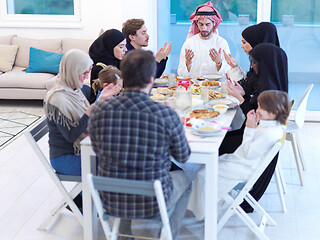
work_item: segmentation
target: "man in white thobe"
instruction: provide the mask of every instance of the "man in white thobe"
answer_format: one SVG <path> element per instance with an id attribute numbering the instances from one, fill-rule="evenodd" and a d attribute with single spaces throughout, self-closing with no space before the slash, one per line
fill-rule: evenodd
<path id="1" fill-rule="evenodd" d="M 192 21 L 187 38 L 181 49 L 178 71 L 179 76 L 196 78 L 211 74 L 220 74 L 224 76 L 226 72 L 231 68 L 226 62 L 223 56 L 223 49 L 226 53 L 230 53 L 230 49 L 226 40 L 218 35 L 217 30 L 218 25 L 222 22 L 221 16 L 213 6 L 210 1 L 200 6 L 196 10 L 190 17 Z"/>

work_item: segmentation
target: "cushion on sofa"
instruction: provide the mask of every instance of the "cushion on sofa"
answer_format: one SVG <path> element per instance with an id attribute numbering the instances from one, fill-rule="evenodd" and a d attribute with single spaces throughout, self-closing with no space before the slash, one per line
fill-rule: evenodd
<path id="1" fill-rule="evenodd" d="M 49 73 L 58 74 L 60 62 L 63 55 L 63 54 L 54 53 L 31 47 L 30 46 L 29 65 L 29 66 L 26 71 L 28 73 Z"/>
<path id="2" fill-rule="evenodd" d="M 32 47 L 51 52 L 57 53 L 61 53 L 61 40 L 59 39 L 45 39 L 39 40 L 35 39 L 23 38 L 19 37 L 15 37 L 11 40 L 13 45 L 18 45 L 19 47 L 16 58 L 15 65 L 16 66 L 27 68 L 29 63 L 29 57 L 30 47 Z"/>
<path id="3" fill-rule="evenodd" d="M 4 45 L 0 44 L 0 71 L 3 72 L 7 72 L 12 70 L 13 64 L 14 64 L 18 48 L 18 46 L 16 45 Z"/>
<path id="4" fill-rule="evenodd" d="M 17 36 L 15 35 L 9 35 L 5 36 L 0 36 L 0 44 L 2 44 L 11 45 L 13 37 Z"/>
<path id="5" fill-rule="evenodd" d="M 36 89 L 46 89 L 46 82 L 50 80 L 51 78 L 55 76 L 54 74 L 46 73 L 25 73 L 24 68 L 18 67 L 14 67 L 11 71 L 4 74 L 0 75 L 0 89 L 3 88 L 15 88 Z"/>
<path id="6" fill-rule="evenodd" d="M 89 48 L 93 42 L 95 40 L 83 39 L 78 39 L 66 38 L 62 40 L 62 53 L 66 53 L 69 50 L 75 48 L 79 49 L 87 53 L 89 52 Z"/>

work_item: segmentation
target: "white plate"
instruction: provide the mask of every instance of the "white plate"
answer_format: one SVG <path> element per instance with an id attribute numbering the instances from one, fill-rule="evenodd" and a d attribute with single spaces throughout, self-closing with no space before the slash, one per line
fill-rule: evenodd
<path id="1" fill-rule="evenodd" d="M 209 80 L 217 80 L 222 78 L 222 75 L 218 74 L 212 74 L 208 75 L 204 75 L 203 77 Z"/>
<path id="2" fill-rule="evenodd" d="M 198 136 L 204 137 L 213 136 L 221 132 L 223 130 L 219 129 L 221 130 L 212 131 L 209 133 L 207 133 L 203 134 L 205 133 L 200 133 L 196 131 L 193 129 L 191 129 L 191 133 Z"/>
<path id="3" fill-rule="evenodd" d="M 162 78 L 156 78 L 154 82 L 154 87 L 161 86 L 167 86 L 168 84 L 168 79 Z"/>

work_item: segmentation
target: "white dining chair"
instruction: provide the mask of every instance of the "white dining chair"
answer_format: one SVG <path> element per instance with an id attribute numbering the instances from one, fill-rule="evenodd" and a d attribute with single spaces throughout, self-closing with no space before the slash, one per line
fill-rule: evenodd
<path id="1" fill-rule="evenodd" d="M 259 239 L 263 239 L 267 240 L 269 238 L 264 234 L 264 229 L 267 224 L 276 225 L 276 223 L 271 217 L 251 195 L 249 191 L 250 191 L 256 181 L 261 175 L 282 147 L 282 145 L 280 141 L 275 144 L 272 148 L 266 155 L 248 181 L 244 183 L 239 183 L 235 188 L 240 190 L 238 194 L 234 197 L 230 195 L 225 196 L 226 202 L 231 202 L 227 209 L 222 216 L 218 221 L 218 231 L 220 231 L 232 215 L 237 214 L 240 218 L 250 229 L 257 237 Z M 253 209 L 261 216 L 261 220 L 258 226 L 249 215 L 242 209 L 240 205 L 244 200 L 246 200 Z"/>
<path id="2" fill-rule="evenodd" d="M 54 208 L 46 219 L 42 223 L 38 228 L 38 230 L 45 230 L 46 228 L 53 220 L 57 218 L 59 212 L 69 206 L 81 226 L 83 225 L 83 220 L 82 213 L 73 200 L 82 190 L 81 176 L 76 176 L 60 174 L 55 171 L 49 162 L 49 161 L 38 145 L 38 141 L 47 134 L 49 130 L 48 127 L 46 118 L 42 118 L 41 122 L 29 131 L 25 131 L 25 136 L 32 147 L 44 168 L 56 186 L 59 190 L 63 197 L 59 204 Z M 75 186 L 69 191 L 67 189 L 62 182 L 74 182 Z"/>
<path id="3" fill-rule="evenodd" d="M 150 181 L 131 180 L 127 179 L 114 178 L 98 176 L 94 176 L 91 174 L 87 174 L 87 180 L 93 201 L 97 210 L 99 218 L 107 240 L 116 240 L 120 236 L 125 236 L 119 233 L 119 229 L 121 218 L 116 216 L 108 215 L 104 210 L 102 201 L 99 193 L 103 192 L 107 192 L 127 194 L 141 195 L 145 196 L 156 197 L 159 209 L 159 215 L 153 218 L 143 219 L 134 219 L 136 220 L 145 221 L 149 222 L 154 221 L 159 223 L 161 227 L 161 233 L 160 240 L 172 240 L 171 228 L 170 227 L 169 216 L 173 213 L 173 208 L 168 211 L 167 210 L 160 180 Z M 156 239 L 143 236 L 134 236 L 138 239 Z M 114 221 L 112 228 L 108 221 L 112 217 Z M 124 235 L 127 237 L 130 235 Z"/>
<path id="4" fill-rule="evenodd" d="M 304 124 L 306 108 L 309 95 L 313 87 L 313 84 L 310 84 L 304 92 L 300 98 L 293 122 L 292 120 L 287 122 L 286 139 L 286 140 L 291 142 L 292 147 L 295 159 L 298 172 L 301 186 L 305 185 L 304 184 L 303 179 L 303 174 L 302 169 L 304 170 L 306 169 L 306 165 L 305 163 L 301 145 L 298 133 L 298 130 L 301 129 Z"/>

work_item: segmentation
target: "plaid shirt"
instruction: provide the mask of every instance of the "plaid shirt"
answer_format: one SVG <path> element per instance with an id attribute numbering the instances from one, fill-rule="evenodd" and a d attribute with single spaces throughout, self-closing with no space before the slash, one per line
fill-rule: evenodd
<path id="1" fill-rule="evenodd" d="M 107 100 L 98 102 L 92 111 L 89 122 L 89 130 L 93 148 L 98 158 L 98 167 L 99 175 L 127 179 L 151 181 L 158 179 L 161 181 L 166 201 L 169 201 L 172 191 L 172 182 L 169 174 L 169 170 L 171 166 L 170 155 L 180 162 L 186 162 L 191 152 L 190 151 L 180 119 L 176 112 L 170 108 L 162 104 L 150 100 L 148 95 L 139 91 L 124 91 L 120 96 Z M 133 195 L 110 193 L 103 193 L 102 198 L 105 209 L 108 214 L 125 218 L 147 218 L 152 217 L 159 213 L 156 200 L 155 198 Z"/>

